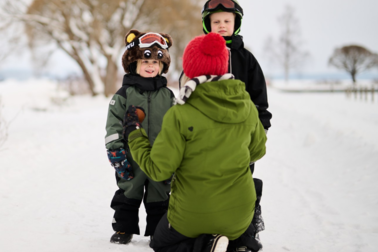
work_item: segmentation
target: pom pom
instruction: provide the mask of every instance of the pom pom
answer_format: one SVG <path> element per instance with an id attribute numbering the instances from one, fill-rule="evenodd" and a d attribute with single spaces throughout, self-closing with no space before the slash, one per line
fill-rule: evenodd
<path id="1" fill-rule="evenodd" d="M 209 34 L 196 37 L 192 40 L 189 43 L 185 49 L 183 55 L 183 66 L 184 72 L 189 78 L 193 78 L 202 75 L 222 75 L 227 73 L 228 67 L 228 63 L 229 53 L 226 46 L 226 42 L 222 36 L 218 34 L 214 33 L 209 33 Z"/>
<path id="2" fill-rule="evenodd" d="M 212 32 L 205 36 L 204 36 L 202 41 L 199 46 L 199 48 L 203 54 L 211 56 L 216 56 L 222 53 L 222 52 L 225 48 L 225 39 L 220 35 Z"/>

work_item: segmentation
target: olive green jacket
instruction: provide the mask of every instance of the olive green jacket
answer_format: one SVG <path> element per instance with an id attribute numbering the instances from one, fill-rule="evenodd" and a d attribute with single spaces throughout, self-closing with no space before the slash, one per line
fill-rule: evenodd
<path id="1" fill-rule="evenodd" d="M 225 235 L 231 240 L 238 238 L 248 227 L 252 221 L 256 198 L 254 184 L 249 166 L 250 162 L 254 162 L 264 156 L 266 137 L 263 127 L 259 119 L 257 110 L 245 89 L 244 83 L 238 80 L 224 80 L 215 82 L 209 82 L 198 85 L 184 105 L 176 105 L 169 109 L 164 117 L 162 128 L 151 149 L 145 129 L 139 129 L 132 132 L 129 137 L 129 146 L 134 159 L 148 176 L 156 181 L 163 181 L 175 173 L 172 183 L 171 194 L 168 213 L 168 219 L 173 228 L 183 235 L 190 237 L 196 237 L 201 234 L 220 234 Z"/>

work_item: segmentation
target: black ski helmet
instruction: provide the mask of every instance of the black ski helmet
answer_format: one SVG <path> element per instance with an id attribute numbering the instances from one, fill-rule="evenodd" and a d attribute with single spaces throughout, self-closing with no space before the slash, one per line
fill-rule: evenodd
<path id="1" fill-rule="evenodd" d="M 243 10 L 236 0 L 208 0 L 204 5 L 202 12 L 202 18 L 203 30 L 205 34 L 211 33 L 210 15 L 216 12 L 221 11 L 236 13 L 235 18 L 234 35 L 238 35 L 240 31 L 243 15 Z"/>

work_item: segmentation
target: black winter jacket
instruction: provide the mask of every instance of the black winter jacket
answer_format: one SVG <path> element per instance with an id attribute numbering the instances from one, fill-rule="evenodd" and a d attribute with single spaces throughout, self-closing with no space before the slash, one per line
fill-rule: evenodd
<path id="1" fill-rule="evenodd" d="M 255 57 L 248 50 L 244 48 L 243 38 L 239 35 L 235 36 L 232 36 L 232 42 L 226 45 L 230 50 L 231 65 L 229 61 L 229 72 L 235 76 L 235 79 L 238 79 L 244 82 L 246 86 L 246 90 L 250 95 L 251 99 L 257 107 L 259 114 L 259 118 L 262 123 L 263 127 L 267 130 L 271 126 L 270 122 L 272 115 L 268 110 L 268 103 L 266 85 L 264 75 L 260 66 Z"/>

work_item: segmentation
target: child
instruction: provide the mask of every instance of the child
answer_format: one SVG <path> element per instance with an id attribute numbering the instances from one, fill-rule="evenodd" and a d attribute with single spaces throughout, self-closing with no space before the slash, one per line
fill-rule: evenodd
<path id="1" fill-rule="evenodd" d="M 140 205 L 143 199 L 147 215 L 147 224 L 145 236 L 152 236 L 160 219 L 167 211 L 170 189 L 169 182 L 154 182 L 145 175 L 130 154 L 127 144 L 122 133 L 123 129 L 122 123 L 127 107 L 131 104 L 140 106 L 148 115 L 143 122 L 143 126 L 148 134 L 151 146 L 160 130 L 164 114 L 173 105 L 174 95 L 167 87 L 167 79 L 160 74 L 168 72 L 170 64 L 170 56 L 168 50 L 172 45 L 172 39 L 168 34 L 156 33 L 142 33 L 136 30 L 130 30 L 125 37 L 126 50 L 122 58 L 122 62 L 125 73 L 122 86 L 113 97 L 110 102 L 106 126 L 106 135 L 105 142 L 109 160 L 116 171 L 116 178 L 119 189 L 115 193 L 111 205 L 115 212 L 112 225 L 115 232 L 109 240 L 113 243 L 127 244 L 131 241 L 133 234 L 139 234 L 138 215 Z"/>
<path id="2" fill-rule="evenodd" d="M 203 28 L 205 34 L 212 32 L 218 33 L 224 37 L 226 41 L 226 45 L 230 52 L 229 68 L 228 72 L 232 73 L 235 77 L 245 83 L 247 92 L 250 94 L 251 99 L 256 106 L 259 113 L 259 118 L 267 132 L 270 126 L 271 113 L 267 111 L 268 107 L 266 84 L 264 76 L 259 64 L 251 52 L 244 48 L 243 38 L 239 34 L 241 27 L 243 14 L 243 10 L 235 0 L 210 0 L 205 3 L 202 14 Z"/>
<path id="3" fill-rule="evenodd" d="M 129 106 L 125 119 L 125 135 L 134 158 L 144 172 L 155 181 L 163 181 L 173 173 L 172 190 L 167 215 L 163 216 L 156 229 L 153 240 L 150 245 L 156 252 L 190 252 L 195 251 L 218 252 L 232 251 L 243 246 L 249 246 L 249 237 L 254 229 L 251 223 L 256 200 L 255 190 L 249 164 L 263 157 L 265 153 L 266 134 L 258 116 L 258 112 L 245 89 L 244 83 L 239 80 L 235 80 L 232 74 L 227 74 L 228 53 L 223 39 L 219 34 L 211 33 L 194 38 L 186 47 L 183 57 L 183 65 L 186 75 L 191 79 L 180 92 L 179 104 L 169 109 L 164 118 L 161 130 L 152 148 L 144 128 L 140 128 L 134 106 Z M 229 240 L 233 241 L 233 247 L 228 247 Z"/>

